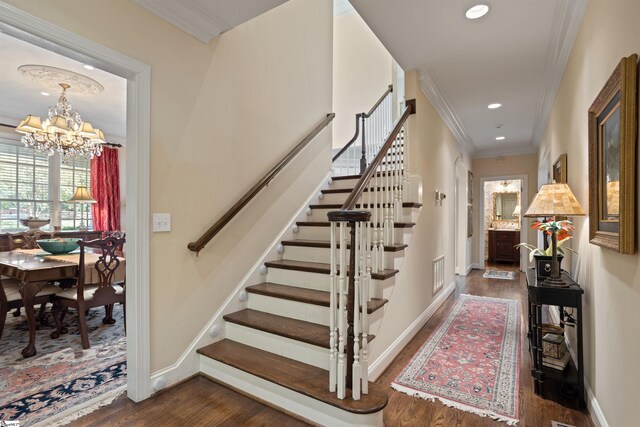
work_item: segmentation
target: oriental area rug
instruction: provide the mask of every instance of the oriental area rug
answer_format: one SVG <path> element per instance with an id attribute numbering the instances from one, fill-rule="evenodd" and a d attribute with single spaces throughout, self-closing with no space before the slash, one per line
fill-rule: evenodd
<path id="1" fill-rule="evenodd" d="M 519 301 L 475 296 L 463 294 L 440 326 L 429 338 L 391 385 L 394 389 L 404 393 L 433 401 L 437 399 L 445 405 L 514 425 L 518 422 L 518 402 L 520 359 L 520 328 Z"/>
<path id="2" fill-rule="evenodd" d="M 117 322 L 112 325 L 103 325 L 104 308 L 90 309 L 86 319 L 91 347 L 86 350 L 82 349 L 75 310 L 70 309 L 64 321 L 70 332 L 53 341 L 48 335 L 55 329 L 55 323 L 47 309 L 47 325 L 38 324 L 36 340 L 37 352 L 35 357 L 24 359 L 20 353 L 28 341 L 28 324 L 22 308 L 21 316 L 7 315 L 4 331 L 0 344 L 0 422 L 18 421 L 21 427 L 37 424 L 48 425 L 63 425 L 66 419 L 74 419 L 74 414 L 67 418 L 61 416 L 92 403 L 90 407 L 85 408 L 83 414 L 111 401 L 100 401 L 101 397 L 126 385 L 126 340 L 124 331 L 122 304 L 114 307 L 113 315 Z"/>

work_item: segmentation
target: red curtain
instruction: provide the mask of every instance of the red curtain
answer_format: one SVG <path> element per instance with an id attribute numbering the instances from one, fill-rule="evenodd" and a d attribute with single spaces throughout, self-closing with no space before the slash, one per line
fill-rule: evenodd
<path id="1" fill-rule="evenodd" d="M 103 151 L 101 155 L 93 158 L 91 161 L 91 193 L 97 203 L 93 204 L 93 230 L 114 231 L 120 230 L 120 188 L 119 171 L 118 150 L 113 148 L 103 147 Z"/>

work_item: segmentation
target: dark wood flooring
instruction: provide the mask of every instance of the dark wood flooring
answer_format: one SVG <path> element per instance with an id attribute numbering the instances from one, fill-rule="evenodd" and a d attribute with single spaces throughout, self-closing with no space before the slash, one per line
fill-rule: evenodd
<path id="1" fill-rule="evenodd" d="M 101 426 L 105 425 L 134 426 L 171 426 L 176 425 L 205 426 L 306 426 L 302 422 L 202 377 L 197 377 L 159 393 L 150 399 L 136 404 L 122 396 L 113 403 L 72 423 L 73 426 Z M 522 316 L 522 334 L 519 408 L 520 416 L 519 427 L 550 427 L 553 420 L 580 427 L 593 427 L 587 412 L 574 409 L 573 402 L 558 394 L 551 393 L 560 403 L 538 397 L 533 392 L 533 383 L 530 374 L 531 367 L 526 342 L 526 289 L 524 275 L 516 272 L 515 281 L 483 279 L 481 270 L 475 270 L 468 276 L 459 278 L 455 291 L 376 382 L 386 386 L 397 376 L 421 345 L 437 327 L 451 309 L 459 295 L 463 293 L 521 300 Z M 438 402 L 430 402 L 395 391 L 388 387 L 389 403 L 384 412 L 385 426 L 466 427 L 506 426 L 506 424 L 447 407 Z"/>

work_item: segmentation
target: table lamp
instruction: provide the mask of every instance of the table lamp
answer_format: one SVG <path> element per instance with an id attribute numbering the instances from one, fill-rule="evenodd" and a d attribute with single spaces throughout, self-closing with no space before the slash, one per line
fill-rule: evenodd
<path id="1" fill-rule="evenodd" d="M 80 203 L 81 209 L 81 220 L 79 230 L 85 231 L 89 228 L 84 223 L 84 212 L 83 205 L 87 203 L 92 204 L 97 202 L 91 195 L 87 187 L 85 186 L 77 186 L 72 198 L 67 201 L 73 203 Z"/>
<path id="2" fill-rule="evenodd" d="M 585 214 L 576 198 L 567 184 L 563 183 L 555 183 L 543 185 L 532 201 L 524 216 L 527 217 L 584 216 Z M 558 253 L 557 246 L 557 236 L 555 231 L 551 232 L 552 242 L 552 252 L 551 271 L 550 275 L 543 283 L 545 286 L 566 287 L 569 286 L 561 279 L 559 263 L 557 257 Z"/>

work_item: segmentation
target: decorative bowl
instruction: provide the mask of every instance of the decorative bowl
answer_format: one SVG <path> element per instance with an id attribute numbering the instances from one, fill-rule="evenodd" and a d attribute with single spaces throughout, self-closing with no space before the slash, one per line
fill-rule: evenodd
<path id="1" fill-rule="evenodd" d="M 36 230 L 50 223 L 50 219 L 35 219 L 31 218 L 33 219 L 22 219 L 20 220 L 21 224 L 27 227 L 31 230 Z"/>
<path id="2" fill-rule="evenodd" d="M 77 241 L 81 239 L 75 238 L 56 238 L 52 239 L 44 239 L 36 241 L 39 246 L 43 250 L 52 254 L 61 254 L 68 253 L 78 248 Z"/>

